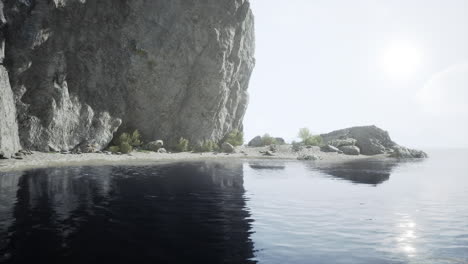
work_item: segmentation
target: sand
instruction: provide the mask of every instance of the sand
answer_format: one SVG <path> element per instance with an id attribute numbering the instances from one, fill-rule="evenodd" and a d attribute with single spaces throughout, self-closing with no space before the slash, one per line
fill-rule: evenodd
<path id="1" fill-rule="evenodd" d="M 129 165 L 148 164 L 166 162 L 208 160 L 252 159 L 266 159 L 273 160 L 277 159 L 286 160 L 297 160 L 300 155 L 315 155 L 319 159 L 315 161 L 305 161 L 319 163 L 342 162 L 364 159 L 386 159 L 387 155 L 367 156 L 362 155 L 356 156 L 351 156 L 335 153 L 329 153 L 321 152 L 318 147 L 306 148 L 299 152 L 293 152 L 290 145 L 284 145 L 279 147 L 273 156 L 265 156 L 262 152 L 268 151 L 269 147 L 246 147 L 244 146 L 236 148 L 236 153 L 232 154 L 218 153 L 192 153 L 188 152 L 180 153 L 167 153 L 143 152 L 132 152 L 131 154 L 113 155 L 102 153 L 72 154 L 51 153 L 33 152 L 33 155 L 25 156 L 23 160 L 10 159 L 8 160 L 0 160 L 0 171 L 14 171 L 38 168 L 66 166 L 99 165 Z"/>

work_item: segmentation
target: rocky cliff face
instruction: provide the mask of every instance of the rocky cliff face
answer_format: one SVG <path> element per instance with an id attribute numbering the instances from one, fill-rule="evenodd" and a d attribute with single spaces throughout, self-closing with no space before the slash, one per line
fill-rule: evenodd
<path id="1" fill-rule="evenodd" d="M 2 11 L 4 3 L 0 2 L 0 158 L 8 158 L 20 148 L 18 133 L 18 128 L 16 120 L 16 111 L 13 94 L 11 88 L 8 73 L 4 66 L 5 42 L 5 37 L 2 31 L 6 24 L 6 21 Z"/>
<path id="2" fill-rule="evenodd" d="M 1 130 L 0 143 L 17 133 L 24 148 L 46 151 L 50 149 L 69 150 L 81 144 L 95 144 L 102 148 L 108 144 L 116 131 L 139 129 L 146 140 L 160 139 L 171 140 L 184 136 L 194 142 L 204 140 L 218 140 L 234 129 L 242 129 L 242 121 L 248 100 L 247 87 L 254 64 L 254 48 L 253 19 L 248 0 L 21 0 L 3 1 L 4 25 L 1 30 L 5 36 L 5 67 L 9 74 L 9 80 L 3 70 L 0 91 L 2 103 L 0 117 L 7 115 L 8 124 L 14 124 L 15 110 L 20 133 L 14 132 L 15 126 L 8 126 L 8 133 Z M 10 93 L 14 93 L 16 109 L 12 106 Z M 5 129 L 4 121 L 0 120 L 1 128 Z M 2 142 L 0 148 L 5 148 Z"/>

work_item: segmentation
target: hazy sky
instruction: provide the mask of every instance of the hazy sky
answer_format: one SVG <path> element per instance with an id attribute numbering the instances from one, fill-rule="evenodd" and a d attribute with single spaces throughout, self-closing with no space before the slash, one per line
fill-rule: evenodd
<path id="1" fill-rule="evenodd" d="M 251 0 L 256 24 L 256 65 L 250 85 L 250 102 L 244 123 L 246 139 L 250 140 L 253 136 L 266 133 L 292 140 L 296 137 L 299 127 L 309 127 L 313 132 L 320 133 L 351 126 L 374 124 L 389 131 L 394 140 L 403 145 L 414 147 L 468 147 L 468 0 L 286 0 Z"/>

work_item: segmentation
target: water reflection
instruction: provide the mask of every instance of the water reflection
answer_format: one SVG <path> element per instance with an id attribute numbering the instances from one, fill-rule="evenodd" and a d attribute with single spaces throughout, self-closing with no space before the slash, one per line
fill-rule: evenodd
<path id="1" fill-rule="evenodd" d="M 400 230 L 401 234 L 396 239 L 396 241 L 400 249 L 410 257 L 412 257 L 415 255 L 416 251 L 414 244 L 417 238 L 415 230 L 416 224 L 411 218 L 410 216 L 403 214 L 399 224 L 398 225 L 398 229 Z"/>
<path id="2" fill-rule="evenodd" d="M 250 168 L 257 170 L 283 170 L 287 167 L 286 166 L 284 161 L 282 161 L 261 160 L 257 161 L 249 161 L 248 163 Z"/>
<path id="3" fill-rule="evenodd" d="M 374 161 L 365 160 L 361 161 L 355 161 L 336 164 L 328 164 L 317 166 L 309 167 L 314 170 L 318 170 L 321 172 L 334 177 L 350 181 L 354 183 L 359 183 L 366 184 L 377 185 L 389 180 L 391 174 L 394 168 L 399 165 L 397 161 L 389 160 L 376 160 Z"/>
<path id="4" fill-rule="evenodd" d="M 0 210 L 0 237 L 3 241 L 0 248 L 0 260 L 16 263 L 157 263 L 253 263 L 253 246 L 250 238 L 250 215 L 245 208 L 242 163 L 228 164 L 201 162 L 195 163 L 139 167 L 88 167 L 43 169 L 26 172 L 22 175 L 0 174 L 0 188 L 2 199 Z"/>

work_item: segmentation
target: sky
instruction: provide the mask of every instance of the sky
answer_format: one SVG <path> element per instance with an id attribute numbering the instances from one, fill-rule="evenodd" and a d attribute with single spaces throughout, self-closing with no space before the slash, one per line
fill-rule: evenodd
<path id="1" fill-rule="evenodd" d="M 362 125 L 376 125 L 388 131 L 395 142 L 409 147 L 432 148 L 468 148 L 468 0 L 331 0 L 250 0 L 255 19 L 256 45 L 256 64 L 249 87 L 250 101 L 244 121 L 245 140 L 267 133 L 290 140 L 296 139 L 299 128 L 308 127 L 313 133 L 324 133 L 343 128 Z"/>

